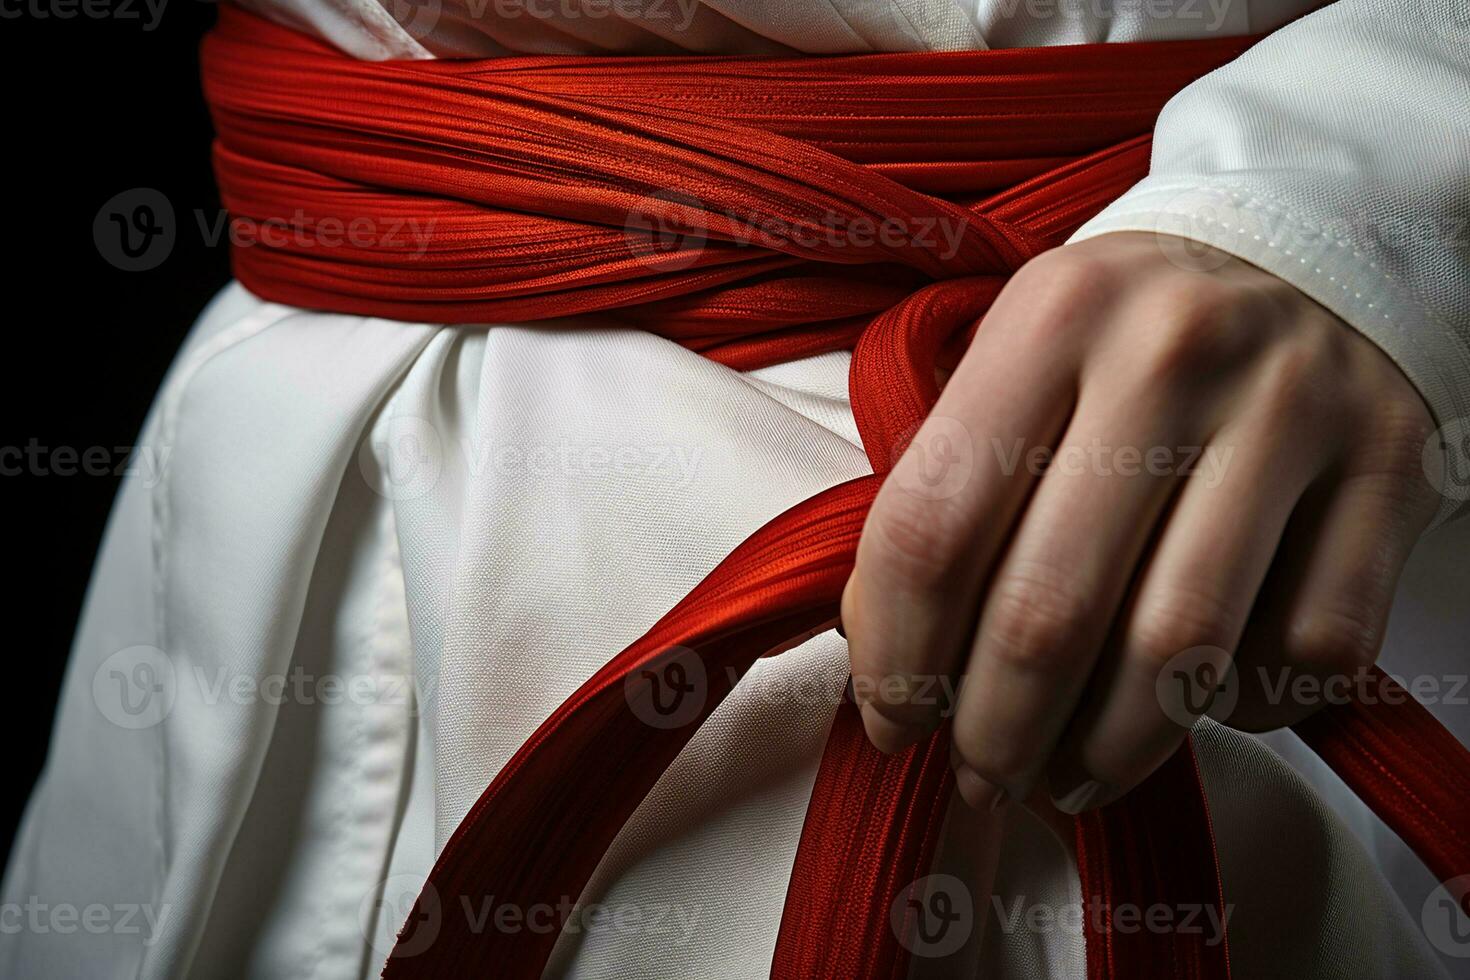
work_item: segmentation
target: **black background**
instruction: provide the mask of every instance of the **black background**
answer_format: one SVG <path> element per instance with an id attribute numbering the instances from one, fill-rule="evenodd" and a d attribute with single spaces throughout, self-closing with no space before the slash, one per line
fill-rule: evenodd
<path id="1" fill-rule="evenodd" d="M 158 16 L 133 0 L 0 0 L 0 76 L 3 80 L 5 227 L 0 239 L 5 379 L 0 389 L 0 447 L 32 448 L 38 467 L 7 453 L 0 497 L 7 526 L 6 576 L 0 587 L 9 628 L 6 786 L 0 830 L 7 852 L 23 807 L 44 759 L 59 686 L 92 564 L 120 477 L 111 474 L 133 443 L 161 378 L 194 318 L 228 277 L 228 252 L 199 231 L 198 214 L 214 226 L 220 212 L 209 164 L 210 123 L 199 90 L 197 48 L 217 9 L 203 0 L 167 0 Z M 107 261 L 94 240 L 93 221 L 110 198 L 137 188 L 154 188 L 166 197 L 174 210 L 175 243 L 161 264 L 148 271 L 124 271 Z M 80 453 L 105 446 L 108 475 L 57 475 L 66 446 Z"/>

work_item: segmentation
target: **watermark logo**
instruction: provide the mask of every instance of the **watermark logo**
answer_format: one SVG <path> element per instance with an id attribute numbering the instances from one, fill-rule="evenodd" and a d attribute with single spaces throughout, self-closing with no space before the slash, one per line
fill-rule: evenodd
<path id="1" fill-rule="evenodd" d="M 896 897 L 890 908 L 890 924 L 900 944 L 916 956 L 934 958 L 949 956 L 962 948 L 970 938 L 976 924 L 973 898 L 968 888 L 961 879 L 949 874 L 934 874 L 915 880 Z"/>
<path id="2" fill-rule="evenodd" d="M 681 728 L 701 718 L 709 692 L 708 676 L 703 661 L 698 652 L 687 647 L 675 646 L 669 648 L 642 667 L 629 673 L 625 679 L 624 686 L 626 699 L 635 716 L 652 727 L 662 729 Z"/>
<path id="3" fill-rule="evenodd" d="M 1190 728 L 1205 714 L 1216 720 L 1223 720 L 1231 715 L 1238 703 L 1240 692 L 1239 678 L 1229 652 L 1219 647 L 1202 645 L 1184 650 L 1167 661 L 1156 680 L 1156 696 L 1167 717 L 1182 727 Z"/>
<path id="4" fill-rule="evenodd" d="M 848 699 L 859 705 L 873 704 L 900 705 L 936 708 L 940 717 L 949 718 L 958 702 L 959 689 L 965 678 L 956 679 L 946 674 L 910 674 L 888 673 L 884 674 L 853 674 L 848 678 L 847 687 Z"/>
<path id="5" fill-rule="evenodd" d="M 552 0 L 465 0 L 462 10 L 456 11 L 473 20 L 483 20 L 487 15 L 501 21 L 526 17 L 546 21 L 600 20 L 614 18 L 626 21 L 643 21 L 660 25 L 659 33 L 687 31 L 699 12 L 701 0 Z"/>
<path id="6" fill-rule="evenodd" d="M 1176 905 L 1161 903 L 1142 905 L 1134 903 L 1114 903 L 1097 894 L 1081 902 L 1057 905 L 1027 901 L 1019 895 L 1009 905 L 998 895 L 992 895 L 991 906 L 1000 931 L 1007 935 L 1027 933 L 1042 935 L 1079 935 L 1090 925 L 1093 932 L 1100 935 L 1134 935 L 1144 933 L 1159 935 L 1193 935 L 1202 937 L 1206 946 L 1214 947 L 1226 942 L 1228 924 L 1234 913 L 1234 906 L 1219 907 L 1213 904 L 1187 903 Z"/>
<path id="7" fill-rule="evenodd" d="M 437 890 L 423 876 L 397 873 L 378 883 L 364 898 L 359 907 L 359 925 L 363 936 L 378 954 L 395 958 L 408 958 L 427 951 L 437 938 L 443 922 L 443 908 Z"/>
<path id="8" fill-rule="evenodd" d="M 177 697 L 176 672 L 172 661 L 163 651 L 151 646 L 139 645 L 120 650 L 106 658 L 94 673 L 92 691 L 95 704 L 106 719 L 121 728 L 135 730 L 148 728 L 163 722 L 172 710 Z"/>
<path id="9" fill-rule="evenodd" d="M 145 948 L 154 946 L 171 917 L 172 905 L 124 902 L 112 904 L 96 903 L 80 906 L 70 903 L 53 903 L 42 900 L 39 896 L 29 895 L 22 901 L 13 901 L 0 904 L 0 935 L 15 935 L 20 934 L 72 936 L 78 934 L 137 937 Z"/>
<path id="10" fill-rule="evenodd" d="M 505 443 L 462 441 L 460 448 L 466 470 L 475 476 L 491 471 L 501 477 L 540 479 L 558 477 L 593 482 L 614 481 L 621 487 L 637 484 L 678 489 L 688 488 L 697 476 L 703 463 L 706 447 L 660 443 L 622 443 L 614 444 L 582 443 L 563 438 L 555 442 Z"/>
<path id="11" fill-rule="evenodd" d="M 25 445 L 0 446 L 0 476 L 61 477 L 86 476 L 140 479 L 147 488 L 155 488 L 163 479 L 171 451 L 170 446 L 99 446 L 44 445 L 33 436 Z"/>
<path id="12" fill-rule="evenodd" d="M 100 255 L 113 266 L 123 271 L 134 272 L 151 270 L 163 263 L 172 252 L 177 238 L 177 229 L 173 205 L 162 192 L 152 188 L 134 188 L 116 194 L 101 206 L 94 219 L 93 230 L 94 242 Z"/>
<path id="13" fill-rule="evenodd" d="M 211 212 L 197 208 L 192 211 L 200 240 L 211 249 L 225 243 L 240 249 L 261 247 L 305 252 L 309 250 L 324 251 L 347 248 L 389 251 L 414 259 L 422 258 L 433 244 L 437 221 L 433 218 L 422 220 L 412 217 L 360 214 L 349 217 L 311 214 L 299 207 L 289 214 L 262 218 L 233 214 L 225 210 Z"/>
<path id="14" fill-rule="evenodd" d="M 1470 500 L 1470 418 L 1460 418 L 1449 421 L 1429 437 L 1422 450 L 1422 464 L 1426 476 L 1435 490 L 1445 498 L 1455 501 Z"/>
<path id="15" fill-rule="evenodd" d="M 1239 9 L 1236 0 L 999 0 L 995 5 L 995 14 L 1008 20 L 1021 16 L 1031 23 L 1064 17 L 1070 20 L 1085 18 L 1092 22 L 1103 23 L 1137 17 L 1149 21 L 1174 21 L 1189 24 L 1209 34 L 1219 31 L 1230 21 L 1232 11 Z"/>
<path id="16" fill-rule="evenodd" d="M 417 260 L 425 255 L 434 242 L 437 220 L 385 215 L 360 214 L 350 217 L 314 216 L 299 207 L 290 214 L 262 218 L 232 214 L 226 210 L 195 208 L 187 212 L 194 221 L 180 220 L 169 198 L 154 188 L 134 188 L 116 194 L 100 207 L 93 221 L 94 244 L 105 261 L 124 272 L 155 270 L 171 256 L 183 233 L 198 235 L 198 240 L 211 249 L 225 244 L 238 249 L 262 247 L 300 252 L 350 248 L 388 251 Z"/>
<path id="17" fill-rule="evenodd" d="M 370 488 L 385 498 L 396 501 L 416 499 L 430 492 L 438 483 L 444 467 L 444 446 L 437 428 L 427 420 L 413 415 L 396 415 L 376 426 L 370 437 L 362 442 L 358 455 L 359 467 Z"/>
<path id="18" fill-rule="evenodd" d="M 1215 488 L 1223 482 L 1235 453 L 1235 446 L 1163 445 L 1142 446 L 1109 444 L 1095 437 L 1086 443 L 1069 444 L 1055 449 L 1044 444 L 1027 445 L 1024 438 L 1013 439 L 1008 443 L 994 436 L 990 441 L 996 462 L 1004 475 L 1011 476 L 1022 470 L 1037 478 L 1047 475 L 1120 477 L 1149 476 L 1181 476 L 1202 480 L 1206 487 Z"/>
<path id="19" fill-rule="evenodd" d="M 314 673 L 295 663 L 285 672 L 254 673 L 217 666 L 211 668 L 174 659 L 152 646 L 135 646 L 117 652 L 101 663 L 93 678 L 93 699 L 104 718 L 125 729 L 146 729 L 165 721 L 182 695 L 191 704 L 205 708 L 252 706 L 257 704 L 336 708 L 400 708 L 413 714 L 433 695 L 432 683 L 419 689 L 412 674 L 378 670 L 349 673 Z"/>
<path id="20" fill-rule="evenodd" d="M 160 25 L 168 0 L 11 0 L 0 5 L 0 21 L 28 18 L 40 21 L 53 20 L 67 21 L 76 19 L 95 20 L 130 21 L 140 23 L 143 33 L 150 33 Z"/>
<path id="21" fill-rule="evenodd" d="M 893 468 L 892 479 L 904 491 L 925 500 L 947 499 L 962 491 L 973 477 L 976 463 L 975 447 L 968 428 L 959 420 L 948 416 L 930 415 L 903 450 L 902 457 Z"/>
<path id="22" fill-rule="evenodd" d="M 705 210 L 704 204 L 692 196 L 682 192 L 670 190 L 645 197 L 629 213 L 625 226 L 625 235 L 628 241 L 640 253 L 640 261 L 655 271 L 674 272 L 685 270 L 693 265 L 707 246 L 708 238 L 704 232 L 679 220 L 677 214 L 680 209 L 702 214 Z"/>
<path id="23" fill-rule="evenodd" d="M 387 0 L 385 5 L 390 15 L 409 35 L 418 40 L 422 40 L 430 34 L 437 25 L 442 15 L 442 0 Z"/>
<path id="24" fill-rule="evenodd" d="M 1470 875 L 1464 875 L 1441 884 L 1427 897 L 1421 912 L 1421 924 L 1426 936 L 1434 947 L 1448 957 L 1470 959 Z"/>
<path id="25" fill-rule="evenodd" d="M 965 213 L 944 216 L 884 217 L 828 211 L 823 215 L 809 214 L 795 221 L 754 208 L 742 211 L 720 210 L 680 191 L 670 190 L 641 198 L 625 220 L 625 235 L 631 250 L 645 264 L 658 271 L 681 271 L 695 264 L 713 236 L 728 245 L 799 254 L 850 251 L 877 257 L 891 257 L 895 252 L 922 250 L 946 262 L 959 254 L 969 235 L 973 217 Z"/>
<path id="26" fill-rule="evenodd" d="M 1212 272 L 1233 261 L 1231 246 L 1268 234 L 1259 211 L 1245 206 L 1243 197 L 1215 189 L 1191 189 L 1170 199 L 1155 220 L 1155 239 L 1164 258 L 1179 269 L 1195 272 Z"/>
<path id="27" fill-rule="evenodd" d="M 1426 674 L 1399 676 L 1379 672 L 1376 668 L 1365 666 L 1348 673 L 1336 673 L 1323 676 L 1309 671 L 1299 671 L 1288 665 L 1272 670 L 1263 665 L 1256 667 L 1253 689 L 1258 689 L 1265 703 L 1274 706 L 1286 704 L 1314 708 L 1349 705 L 1399 705 L 1416 701 L 1424 705 L 1463 708 L 1470 704 L 1470 674 Z"/>

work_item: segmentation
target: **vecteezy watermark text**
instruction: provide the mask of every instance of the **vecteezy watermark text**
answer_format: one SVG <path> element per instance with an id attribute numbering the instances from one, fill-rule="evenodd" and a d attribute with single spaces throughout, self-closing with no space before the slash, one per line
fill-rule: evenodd
<path id="1" fill-rule="evenodd" d="M 139 478 L 150 488 L 157 486 L 163 476 L 171 451 L 167 446 L 94 446 L 46 445 L 33 437 L 23 445 L 0 446 L 0 476 L 65 477 L 86 476 Z"/>

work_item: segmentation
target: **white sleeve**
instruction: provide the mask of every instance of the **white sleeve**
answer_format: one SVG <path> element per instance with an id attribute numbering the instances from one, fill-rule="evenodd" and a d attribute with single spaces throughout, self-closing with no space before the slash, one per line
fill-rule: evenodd
<path id="1" fill-rule="evenodd" d="M 1428 403 L 1452 454 L 1463 453 L 1470 430 L 1470 4 L 1465 0 L 1341 0 L 1276 32 L 1232 63 L 1192 84 L 1169 102 L 1158 121 L 1150 175 L 1077 232 L 1074 241 L 1117 230 L 1163 232 L 1215 246 L 1287 280 L 1370 338 L 1398 364 Z M 1442 485 L 1445 503 L 1436 524 L 1462 507 L 1470 486 Z M 1183 263 L 1208 261 L 1181 243 L 1175 255 Z"/>

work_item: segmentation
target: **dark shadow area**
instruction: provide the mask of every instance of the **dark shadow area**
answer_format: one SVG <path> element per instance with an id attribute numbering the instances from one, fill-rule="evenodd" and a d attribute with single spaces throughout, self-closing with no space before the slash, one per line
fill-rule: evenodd
<path id="1" fill-rule="evenodd" d="M 8 567 L 3 594 L 10 640 L 7 781 L 0 827 L 7 854 L 23 805 L 44 760 L 58 690 L 95 553 L 109 510 L 154 391 L 194 317 L 229 276 L 225 240 L 212 237 L 222 223 L 209 163 L 210 124 L 198 87 L 197 46 L 216 15 L 214 4 L 188 0 L 5 0 L 0 9 L 0 74 L 6 94 L 6 150 L 0 157 L 7 219 L 0 246 L 6 308 L 0 392 L 0 511 L 5 518 Z"/>

